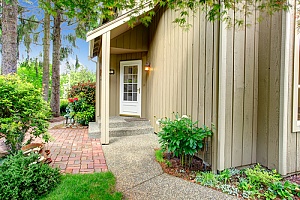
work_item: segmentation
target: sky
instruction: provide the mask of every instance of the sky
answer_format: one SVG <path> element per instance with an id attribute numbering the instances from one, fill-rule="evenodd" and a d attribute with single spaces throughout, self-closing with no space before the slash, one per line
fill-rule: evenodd
<path id="1" fill-rule="evenodd" d="M 61 71 L 60 69 L 61 73 L 64 73 L 66 68 L 66 64 L 67 60 L 71 65 L 75 63 L 76 56 L 78 56 L 79 62 L 86 67 L 91 71 L 95 72 L 96 70 L 96 63 L 93 62 L 88 59 L 89 47 L 89 45 L 85 40 L 81 39 L 77 39 L 76 44 L 78 48 L 73 48 L 73 54 L 69 55 L 69 58 L 61 62 L 61 67 L 60 65 Z M 28 15 L 30 15 L 35 14 L 39 21 L 43 19 L 43 14 L 39 8 L 37 6 L 37 0 L 33 0 L 30 6 L 28 4 L 21 1 L 19 1 L 19 3 L 29 9 Z M 42 61 L 42 57 L 40 57 L 41 54 L 43 50 L 43 46 L 39 45 L 32 44 L 31 47 L 30 54 L 30 58 L 40 58 L 38 59 Z M 19 48 L 20 52 L 19 62 L 21 62 L 25 60 L 27 56 L 24 45 L 22 43 Z M 62 38 L 64 36 L 63 35 L 67 35 L 74 32 L 71 26 L 71 28 L 66 26 L 66 24 L 62 24 Z M 42 27 L 41 25 L 37 31 L 41 31 L 38 44 L 42 44 L 43 33 L 42 32 Z M 51 43 L 50 50 L 50 61 L 51 63 L 52 53 L 52 45 Z M 68 45 L 67 42 L 62 39 L 62 45 Z M 2 56 L 0 53 L 0 66 L 1 64 Z M 94 60 L 96 60 L 95 57 Z"/>

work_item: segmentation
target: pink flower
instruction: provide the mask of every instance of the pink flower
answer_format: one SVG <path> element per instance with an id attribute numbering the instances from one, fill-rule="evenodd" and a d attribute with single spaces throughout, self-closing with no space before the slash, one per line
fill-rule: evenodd
<path id="1" fill-rule="evenodd" d="M 73 104 L 74 100 L 73 98 L 69 98 L 68 100 L 71 104 L 72 102 Z"/>
<path id="2" fill-rule="evenodd" d="M 75 98 L 72 100 L 77 101 L 78 101 L 78 98 Z"/>

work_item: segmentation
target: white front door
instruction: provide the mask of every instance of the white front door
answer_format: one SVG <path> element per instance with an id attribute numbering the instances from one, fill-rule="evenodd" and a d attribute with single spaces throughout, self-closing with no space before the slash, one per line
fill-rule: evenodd
<path id="1" fill-rule="evenodd" d="M 126 115 L 141 116 L 141 99 L 142 71 L 142 61 L 140 60 L 135 60 L 133 61 L 121 61 L 120 64 L 120 114 L 122 115 Z"/>

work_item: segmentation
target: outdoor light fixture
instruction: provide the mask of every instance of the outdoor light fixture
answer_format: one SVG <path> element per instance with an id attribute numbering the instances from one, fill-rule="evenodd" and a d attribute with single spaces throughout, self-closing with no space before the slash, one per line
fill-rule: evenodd
<path id="1" fill-rule="evenodd" d="M 116 72 L 112 69 L 110 69 L 109 72 L 110 75 L 112 75 Z"/>
<path id="2" fill-rule="evenodd" d="M 148 61 L 145 65 L 144 69 L 146 70 L 144 71 L 150 71 L 150 63 Z"/>

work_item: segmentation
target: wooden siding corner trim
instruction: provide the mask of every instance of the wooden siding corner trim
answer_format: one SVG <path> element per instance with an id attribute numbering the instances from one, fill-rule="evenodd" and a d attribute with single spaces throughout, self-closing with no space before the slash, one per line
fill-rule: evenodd
<path id="1" fill-rule="evenodd" d="M 289 70 L 288 72 L 289 66 L 288 68 L 289 62 L 289 55 L 290 43 L 289 45 L 290 37 L 290 15 L 286 13 L 283 13 L 282 18 L 283 23 L 282 24 L 282 46 L 281 61 L 280 94 L 280 105 L 279 140 L 279 173 L 284 175 L 287 174 L 287 144 L 288 122 L 288 89 L 289 91 L 288 84 L 288 78 Z"/>

